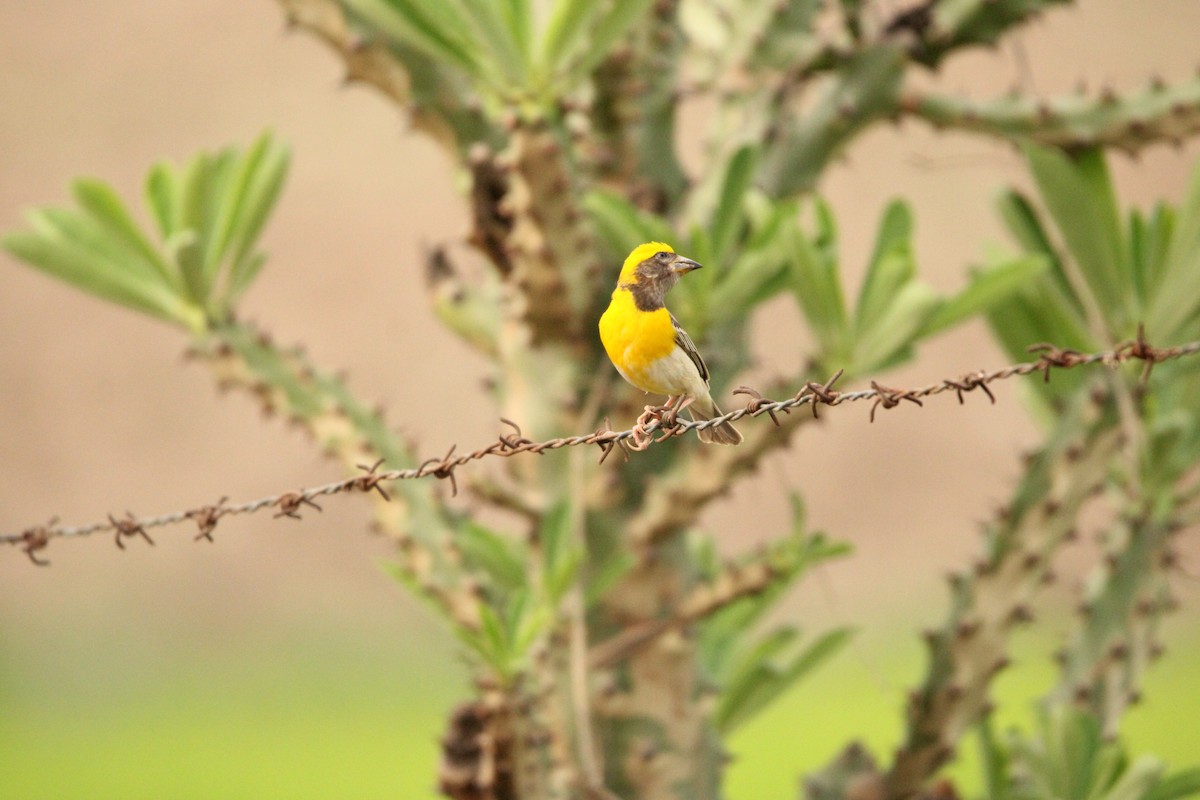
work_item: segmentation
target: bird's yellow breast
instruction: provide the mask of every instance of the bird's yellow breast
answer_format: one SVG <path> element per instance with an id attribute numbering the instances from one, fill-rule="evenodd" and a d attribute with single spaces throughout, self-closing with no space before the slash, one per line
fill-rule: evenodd
<path id="1" fill-rule="evenodd" d="M 670 355 L 675 348 L 675 332 L 669 312 L 664 308 L 644 312 L 637 308 L 632 293 L 627 289 L 619 288 L 614 291 L 609 306 L 600 319 L 599 328 L 601 340 L 612 362 L 629 382 L 645 391 L 663 394 L 673 394 L 674 387 L 660 386 L 651 369 L 652 365 Z"/>

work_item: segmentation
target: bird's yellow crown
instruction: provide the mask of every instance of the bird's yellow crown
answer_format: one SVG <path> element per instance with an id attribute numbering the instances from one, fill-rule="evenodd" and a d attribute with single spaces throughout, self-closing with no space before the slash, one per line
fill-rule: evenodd
<path id="1" fill-rule="evenodd" d="M 619 283 L 637 284 L 638 280 L 636 273 L 637 267 L 644 261 L 659 252 L 666 252 L 675 253 L 674 249 L 670 245 L 660 242 L 647 242 L 636 247 L 625 260 L 619 278 Z"/>

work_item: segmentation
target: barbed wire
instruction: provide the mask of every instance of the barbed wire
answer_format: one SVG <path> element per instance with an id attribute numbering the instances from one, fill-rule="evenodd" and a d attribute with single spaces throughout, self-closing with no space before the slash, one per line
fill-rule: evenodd
<path id="1" fill-rule="evenodd" d="M 611 429 L 607 421 L 593 433 L 535 441 L 525 438 L 515 422 L 501 418 L 514 432 L 500 435 L 496 441 L 469 453 L 457 455 L 455 445 L 441 458 L 429 458 L 413 469 L 380 470 L 382 460 L 370 466 L 360 465 L 363 474 L 311 488 L 285 492 L 234 505 L 223 497 L 218 503 L 151 517 L 137 517 L 131 512 L 120 518 L 109 514 L 106 520 L 82 526 L 57 526 L 58 517 L 16 533 L 0 535 L 0 543 L 19 547 L 35 565 L 46 566 L 49 562 L 38 555 L 55 538 L 79 538 L 112 531 L 117 546 L 124 550 L 124 539 L 139 537 L 154 545 L 147 530 L 190 522 L 198 526 L 195 539 L 212 541 L 212 533 L 221 518 L 275 509 L 274 516 L 300 519 L 304 506 L 321 511 L 316 499 L 345 492 L 376 492 L 390 502 L 384 483 L 433 477 L 450 481 L 452 493 L 457 494 L 456 468 L 492 456 L 505 458 L 582 445 L 599 445 L 602 463 L 614 449 L 640 450 L 673 437 L 750 417 L 769 416 L 778 427 L 778 415 L 808 405 L 816 417 L 819 406 L 836 406 L 849 402 L 872 401 L 869 418 L 872 423 L 879 408 L 891 409 L 906 401 L 921 407 L 925 398 L 954 391 L 961 405 L 966 393 L 980 389 L 994 405 L 995 399 L 988 384 L 1041 372 L 1048 383 L 1052 372 L 1097 364 L 1115 365 L 1134 360 L 1145 363 L 1144 380 L 1154 364 L 1200 353 L 1200 341 L 1168 348 L 1149 346 L 1140 329 L 1137 339 L 1107 351 L 1087 354 L 1049 344 L 1036 344 L 1029 348 L 1039 359 L 988 372 L 982 370 L 916 388 L 904 389 L 889 388 L 872 379 L 869 389 L 842 392 L 832 388 L 842 375 L 840 369 L 825 383 L 809 382 L 792 397 L 773 401 L 751 387 L 740 386 L 732 393 L 750 398 L 744 407 L 704 421 L 678 419 L 674 411 L 664 408 L 649 410 L 644 423 L 621 431 Z"/>

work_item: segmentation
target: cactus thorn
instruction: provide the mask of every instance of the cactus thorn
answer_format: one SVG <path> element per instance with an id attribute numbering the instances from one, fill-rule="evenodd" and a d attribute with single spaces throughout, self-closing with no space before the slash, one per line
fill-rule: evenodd
<path id="1" fill-rule="evenodd" d="M 965 688 L 959 683 L 952 683 L 945 688 L 945 696 L 948 703 L 955 704 L 959 702 L 965 694 Z"/>
<path id="2" fill-rule="evenodd" d="M 1028 605 L 1021 603 L 1013 607 L 1008 616 L 1009 624 L 1026 624 L 1032 622 L 1034 618 L 1034 614 Z"/>
<path id="3" fill-rule="evenodd" d="M 982 625 L 977 621 L 968 621 L 964 620 L 957 625 L 955 631 L 956 638 L 960 641 L 966 641 L 975 635 Z"/>
<path id="4" fill-rule="evenodd" d="M 1130 653 L 1128 645 L 1123 642 L 1116 642 L 1108 649 L 1108 657 L 1116 661 L 1124 661 L 1129 657 Z"/>
<path id="5" fill-rule="evenodd" d="M 1166 81 L 1159 74 L 1153 74 L 1150 79 L 1150 87 L 1151 91 L 1160 92 L 1166 89 Z"/>
<path id="6" fill-rule="evenodd" d="M 1081 704 L 1088 702 L 1092 696 L 1093 692 L 1090 687 L 1081 684 L 1074 689 L 1073 695 L 1074 701 Z"/>
<path id="7" fill-rule="evenodd" d="M 1100 100 L 1102 104 L 1110 106 L 1117 103 L 1117 96 L 1115 91 L 1111 86 L 1103 86 L 1100 93 Z"/>
<path id="8" fill-rule="evenodd" d="M 991 670 L 991 675 L 995 675 L 1011 666 L 1012 662 L 1009 657 L 1002 655 L 993 663 Z"/>

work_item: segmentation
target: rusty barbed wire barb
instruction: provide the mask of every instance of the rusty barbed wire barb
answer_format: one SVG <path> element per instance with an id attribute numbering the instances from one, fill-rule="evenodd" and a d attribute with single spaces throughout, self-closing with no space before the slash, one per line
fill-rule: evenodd
<path id="1" fill-rule="evenodd" d="M 275 498 L 272 504 L 278 507 L 278 511 L 274 516 L 275 518 L 286 517 L 301 520 L 300 510 L 304 504 L 316 509 L 319 513 L 323 510 L 305 491 L 286 493 Z M 352 486 L 351 482 L 343 482 L 343 489 Z M 355 478 L 350 481 L 356 481 L 360 478 Z"/>
<path id="2" fill-rule="evenodd" d="M 114 518 L 112 514 L 108 514 L 108 519 L 115 534 L 115 543 L 119 549 L 126 550 L 122 537 L 142 536 L 151 546 L 155 544 L 146 531 L 143 525 L 132 512 L 127 510 L 125 518 L 121 519 Z"/>
<path id="3" fill-rule="evenodd" d="M 771 401 L 763 396 L 759 391 L 749 386 L 741 385 L 731 392 L 735 395 L 746 395 L 751 398 L 746 405 L 746 409 L 750 417 L 756 417 L 763 413 L 767 413 L 776 427 L 780 427 L 780 423 L 775 410 L 769 407 Z"/>
<path id="4" fill-rule="evenodd" d="M 996 398 L 987 385 L 987 374 L 983 370 L 965 374 L 957 380 L 947 379 L 943 381 L 946 386 L 955 390 L 959 405 L 965 404 L 964 393 L 980 388 L 988 397 L 993 406 L 996 402 Z"/>
<path id="5" fill-rule="evenodd" d="M 35 566 L 49 566 L 50 562 L 44 559 L 40 559 L 36 554 L 39 550 L 43 550 L 48 546 L 50 538 L 50 532 L 59 521 L 59 517 L 52 517 L 47 523 L 27 529 L 20 534 L 20 541 L 24 543 L 22 549 Z"/>
<path id="6" fill-rule="evenodd" d="M 872 381 L 870 390 L 838 391 L 832 388 L 844 373 L 840 369 L 824 383 L 809 382 L 791 398 L 772 401 L 750 386 L 740 386 L 732 393 L 749 397 L 745 406 L 705 421 L 667 418 L 672 424 L 664 424 L 662 408 L 641 429 L 612 430 L 607 417 L 594 432 L 536 442 L 524 437 L 519 426 L 507 418 L 500 421 L 514 430 L 478 450 L 459 455 L 453 445 L 442 458 L 429 458 L 414 468 L 382 471 L 383 461 L 361 466 L 365 473 L 313 488 L 264 497 L 237 505 L 228 505 L 225 497 L 218 504 L 141 519 L 128 512 L 124 519 L 108 515 L 108 520 L 75 527 L 57 527 L 57 518 L 16 533 L 0 535 L 0 543 L 19 547 L 35 565 L 44 566 L 50 562 L 38 556 L 55 538 L 80 538 L 103 532 L 115 532 L 117 546 L 124 548 L 123 538 L 139 535 L 154 545 L 147 530 L 191 521 L 201 529 L 195 539 L 212 540 L 211 534 L 218 521 L 226 516 L 256 513 L 266 508 L 276 508 L 275 517 L 299 518 L 303 505 L 321 510 L 315 498 L 347 492 L 378 492 L 386 501 L 391 499 L 382 486 L 388 482 L 434 477 L 451 481 L 452 494 L 457 494 L 456 468 L 491 456 L 505 458 L 581 445 L 597 445 L 601 450 L 600 464 L 614 449 L 621 448 L 627 461 L 639 434 L 651 437 L 644 448 L 690 431 L 767 414 L 778 425 L 777 415 L 808 404 L 815 415 L 819 405 L 834 406 L 849 402 L 872 401 L 871 420 L 878 407 L 892 408 L 905 400 L 922 407 L 924 398 L 954 391 L 961 404 L 965 393 L 979 388 L 993 403 L 997 401 L 988 384 L 1040 372 L 1046 380 L 1052 371 L 1098 364 L 1113 366 L 1137 360 L 1149 367 L 1167 361 L 1200 354 L 1200 340 L 1164 349 L 1148 344 L 1141 326 L 1136 338 L 1109 351 L 1087 354 L 1042 342 L 1029 348 L 1039 358 L 989 372 L 981 370 L 914 389 L 893 389 Z"/>
<path id="7" fill-rule="evenodd" d="M 347 488 L 367 493 L 373 490 L 378 492 L 386 502 L 390 502 L 391 498 L 385 490 L 379 484 L 384 480 L 384 476 L 376 471 L 384 463 L 385 459 L 381 458 L 370 466 L 358 464 L 358 468 L 364 470 L 366 474 L 356 477 Z"/>
<path id="8" fill-rule="evenodd" d="M 923 403 L 915 394 L 915 390 L 906 390 L 894 389 L 880 385 L 877 381 L 871 380 L 871 387 L 876 393 L 876 398 L 870 409 L 869 422 L 874 423 L 876 410 L 881 406 L 886 410 L 896 407 L 901 401 L 906 400 L 922 407 Z"/>
<path id="9" fill-rule="evenodd" d="M 212 538 L 212 532 L 215 528 L 220 517 L 230 512 L 224 506 L 228 500 L 228 496 L 224 496 L 214 505 L 208 505 L 188 512 L 184 515 L 197 523 L 199 531 L 193 540 L 198 541 L 204 539 L 210 542 L 216 541 Z"/>

